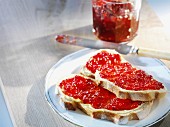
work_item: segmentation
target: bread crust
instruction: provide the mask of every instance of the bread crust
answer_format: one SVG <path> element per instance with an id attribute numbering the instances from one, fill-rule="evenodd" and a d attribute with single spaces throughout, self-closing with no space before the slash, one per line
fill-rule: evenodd
<path id="1" fill-rule="evenodd" d="M 151 109 L 153 102 L 154 101 L 147 102 L 143 102 L 141 105 L 134 109 L 130 110 L 116 111 L 104 109 L 97 109 L 93 108 L 90 104 L 83 104 L 81 100 L 79 99 L 75 99 L 66 95 L 63 93 L 61 88 L 57 85 L 58 95 L 59 96 L 61 100 L 60 102 L 63 103 L 64 107 L 68 110 L 76 110 L 76 108 L 78 108 L 88 115 L 94 118 L 99 119 L 103 119 L 111 121 L 117 124 L 126 124 L 131 120 L 139 120 L 145 118 L 149 113 Z M 89 78 L 87 77 L 86 77 L 84 78 Z"/>
<path id="2" fill-rule="evenodd" d="M 98 83 L 99 84 L 104 88 L 110 91 L 111 92 L 112 92 L 119 98 L 126 99 L 130 99 L 134 101 L 149 101 L 159 98 L 163 98 L 161 97 L 165 96 L 166 92 L 167 91 L 165 86 L 164 85 L 164 89 L 156 90 L 142 90 L 138 91 L 132 90 L 127 90 L 120 87 L 116 85 L 112 82 L 108 81 L 107 79 L 101 78 L 99 73 L 101 72 L 97 71 L 96 72 L 95 74 L 90 71 L 84 66 L 84 68 L 83 66 L 80 72 L 82 75 L 90 77 L 94 77 L 94 78 Z M 100 50 L 95 53 L 97 54 L 99 52 L 103 51 L 103 50 L 108 52 L 113 53 L 120 54 L 115 51 L 106 49 L 105 49 L 101 50 Z M 124 58 L 120 55 L 123 62 L 127 62 Z"/>

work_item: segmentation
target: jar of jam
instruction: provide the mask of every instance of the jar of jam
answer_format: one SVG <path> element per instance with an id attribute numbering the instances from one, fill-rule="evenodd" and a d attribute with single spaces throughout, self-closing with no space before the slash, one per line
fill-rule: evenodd
<path id="1" fill-rule="evenodd" d="M 142 1 L 140 0 L 92 0 L 93 18 L 93 33 L 101 40 L 117 43 L 126 43 L 132 40 L 137 34 L 138 27 L 139 23 L 139 19 L 141 4 Z"/>

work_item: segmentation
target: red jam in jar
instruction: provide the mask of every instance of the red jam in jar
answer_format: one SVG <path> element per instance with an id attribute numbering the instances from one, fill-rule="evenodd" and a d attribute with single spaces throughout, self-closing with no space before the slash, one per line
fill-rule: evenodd
<path id="1" fill-rule="evenodd" d="M 116 97 L 116 95 L 101 87 L 96 84 L 93 80 L 85 78 L 81 76 L 76 75 L 75 77 L 68 79 L 62 81 L 59 86 L 62 89 L 63 93 L 67 95 L 76 99 L 80 99 L 84 104 L 91 104 L 92 107 L 96 109 L 100 109 L 117 110 L 130 110 L 136 108 L 143 103 L 139 101 L 133 101 L 129 99 L 120 99 Z"/>
<path id="2" fill-rule="evenodd" d="M 120 43 L 127 42 L 133 39 L 136 35 L 137 29 L 138 31 L 139 17 L 139 10 L 141 9 L 136 9 L 135 11 L 136 6 L 133 2 L 129 2 L 125 0 L 92 0 L 93 8 L 93 31 L 96 36 L 100 39 L 106 41 L 108 41 L 116 43 Z M 141 6 L 137 7 L 140 8 L 140 7 Z"/>
<path id="3" fill-rule="evenodd" d="M 124 89 L 129 90 L 133 90 L 137 91 L 142 90 L 158 90 L 164 88 L 163 84 L 155 80 L 152 76 L 145 73 L 145 72 L 134 67 L 129 63 L 127 62 L 122 62 L 119 54 L 115 54 L 109 53 L 106 51 L 101 51 L 101 52 L 93 56 L 86 64 L 86 68 L 93 73 L 95 73 L 97 69 L 98 70 L 100 71 L 100 77 L 104 78 L 114 83 L 118 86 Z"/>

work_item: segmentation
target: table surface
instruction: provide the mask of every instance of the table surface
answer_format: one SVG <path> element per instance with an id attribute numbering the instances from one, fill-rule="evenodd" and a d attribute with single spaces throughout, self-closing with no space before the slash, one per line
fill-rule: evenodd
<path id="1" fill-rule="evenodd" d="M 0 65 L 0 74 L 8 102 L 17 127 L 39 127 L 37 126 L 46 127 L 48 126 L 53 127 L 73 127 L 75 125 L 65 120 L 53 111 L 45 100 L 44 93 L 44 87 L 45 77 L 49 69 L 58 61 L 63 57 L 69 54 L 84 48 L 73 46 L 68 46 L 60 44 L 56 44 L 54 40 L 55 35 L 61 33 L 69 34 L 86 37 L 87 38 L 95 38 L 91 31 L 92 27 L 91 0 L 69 0 L 31 0 L 27 1 L 23 0 L 1 0 L 0 3 Z M 130 43 L 139 46 L 167 51 L 170 51 L 170 45 L 169 47 L 170 37 L 167 32 L 165 32 L 163 23 L 161 21 L 150 6 L 147 1 L 144 0 L 141 13 L 139 32 L 138 36 Z M 170 114 L 165 119 L 154 126 L 161 127 L 168 127 L 170 123 Z M 169 69 L 170 67 L 170 61 L 161 60 L 166 64 Z"/>

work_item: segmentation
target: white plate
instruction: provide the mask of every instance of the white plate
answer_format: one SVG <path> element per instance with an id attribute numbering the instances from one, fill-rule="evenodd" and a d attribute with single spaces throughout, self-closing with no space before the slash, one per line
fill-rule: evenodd
<path id="1" fill-rule="evenodd" d="M 86 60 L 88 60 L 91 54 L 95 51 L 91 49 L 84 49 L 64 57 L 51 68 L 48 73 L 46 77 L 45 90 L 45 95 L 47 100 L 52 108 L 65 119 L 73 123 L 81 126 L 90 127 L 105 127 L 103 126 L 112 127 L 120 127 L 120 125 L 117 125 L 109 121 L 96 119 L 90 117 L 79 110 L 73 111 L 65 110 L 60 104 L 59 99 L 56 95 L 55 90 L 55 84 L 62 78 L 73 73 L 77 73 L 84 64 Z M 156 59 L 143 57 L 125 56 L 124 56 L 127 61 L 150 74 L 152 74 L 154 78 L 155 78 L 164 84 L 170 92 L 170 72 L 168 68 L 160 61 Z M 150 126 L 156 123 L 161 120 L 167 115 L 170 110 L 170 93 L 167 93 L 165 97 L 158 101 L 154 102 L 154 105 L 149 116 L 142 120 L 138 120 L 130 121 L 127 125 L 123 125 L 121 126 L 127 127 L 134 126 L 138 127 L 145 126 Z"/>

